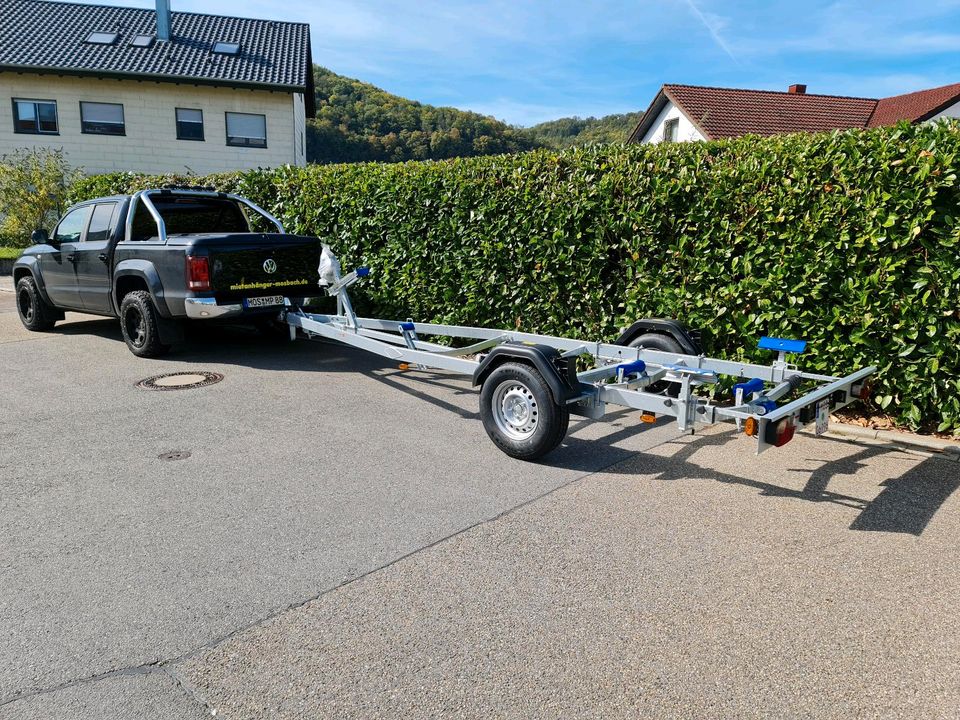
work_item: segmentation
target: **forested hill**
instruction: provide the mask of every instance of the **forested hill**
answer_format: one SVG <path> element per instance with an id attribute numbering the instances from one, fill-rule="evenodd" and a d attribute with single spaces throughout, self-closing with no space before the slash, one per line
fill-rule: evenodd
<path id="1" fill-rule="evenodd" d="M 439 107 L 423 104 L 394 95 L 372 85 L 339 75 L 319 66 L 314 66 L 317 120 L 308 122 L 307 155 L 309 161 L 318 163 L 373 161 L 395 162 L 413 159 L 434 159 L 518 152 L 539 147 L 539 143 L 520 130 L 489 117 L 448 107 Z"/>
<path id="2" fill-rule="evenodd" d="M 610 143 L 625 142 L 642 117 L 644 112 L 614 114 L 598 118 L 592 117 L 587 118 L 571 117 L 544 122 L 521 131 L 533 141 L 552 148 L 560 149 L 592 143 Z"/>

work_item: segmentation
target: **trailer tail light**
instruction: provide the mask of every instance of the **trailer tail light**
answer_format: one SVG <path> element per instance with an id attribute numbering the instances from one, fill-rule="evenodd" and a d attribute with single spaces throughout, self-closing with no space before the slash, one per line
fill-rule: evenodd
<path id="1" fill-rule="evenodd" d="M 757 419 L 753 417 L 748 417 L 745 421 L 743 427 L 744 431 L 746 435 L 755 437 L 758 433 L 759 423 Z"/>
<path id="2" fill-rule="evenodd" d="M 793 439 L 796 431 L 796 426 L 793 417 L 787 417 L 773 423 L 768 422 L 764 431 L 764 441 L 768 444 L 777 447 L 781 447 Z"/>
<path id="3" fill-rule="evenodd" d="M 190 256 L 188 255 L 186 259 L 187 279 L 187 286 L 189 290 L 196 291 L 209 291 L 211 288 L 208 258 L 200 256 Z"/>

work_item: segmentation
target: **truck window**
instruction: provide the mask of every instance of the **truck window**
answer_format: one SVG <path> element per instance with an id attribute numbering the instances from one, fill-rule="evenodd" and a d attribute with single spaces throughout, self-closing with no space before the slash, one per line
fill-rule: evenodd
<path id="1" fill-rule="evenodd" d="M 87 205 L 73 210 L 67 213 L 60 222 L 57 227 L 54 234 L 54 240 L 60 243 L 78 242 L 85 226 L 92 206 Z"/>
<path id="2" fill-rule="evenodd" d="M 116 203 L 98 203 L 95 207 L 92 215 L 85 240 L 88 242 L 102 242 L 110 239 L 114 231 L 118 204 Z"/>
<path id="3" fill-rule="evenodd" d="M 190 234 L 249 233 L 250 229 L 245 217 L 235 201 L 221 198 L 189 197 L 179 197 L 167 198 L 152 196 L 151 199 L 164 221 L 167 235 Z M 139 202 L 133 221 L 132 236 L 133 240 L 144 240 L 157 237 L 158 233 L 155 221 L 143 204 Z"/>

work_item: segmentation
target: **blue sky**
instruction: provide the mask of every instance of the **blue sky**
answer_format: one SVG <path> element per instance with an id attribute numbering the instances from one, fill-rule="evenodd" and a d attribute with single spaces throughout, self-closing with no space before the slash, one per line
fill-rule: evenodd
<path id="1" fill-rule="evenodd" d="M 832 2 L 794 0 L 750 1 L 715 0 L 597 1 L 585 0 L 439 0 L 309 0 L 293 3 L 276 0 L 171 0 L 173 9 L 307 22 L 311 23 L 314 61 L 336 72 L 363 80 L 413 100 L 479 111 L 521 126 L 569 115 L 588 116 L 645 109 L 661 84 L 667 82 L 785 90 L 793 82 L 806 83 L 810 92 L 878 97 L 960 81 L 960 0 L 843 0 Z M 110 0 L 108 4 L 153 7 L 152 0 Z"/>

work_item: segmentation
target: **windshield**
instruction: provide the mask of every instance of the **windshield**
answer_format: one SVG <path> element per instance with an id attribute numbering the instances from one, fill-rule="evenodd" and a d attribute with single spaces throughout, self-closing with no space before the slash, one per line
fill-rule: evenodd
<path id="1" fill-rule="evenodd" d="M 236 201 L 225 198 L 193 197 L 164 197 L 152 196 L 151 200 L 164 221 L 167 235 L 231 233 L 247 233 L 251 231 L 245 215 Z M 158 233 L 156 223 L 143 203 L 138 203 L 133 222 L 132 235 L 133 240 L 143 240 L 157 237 Z"/>

